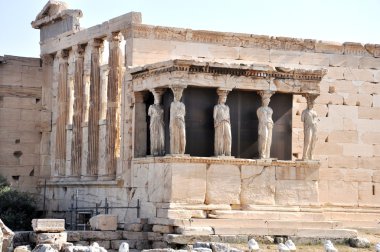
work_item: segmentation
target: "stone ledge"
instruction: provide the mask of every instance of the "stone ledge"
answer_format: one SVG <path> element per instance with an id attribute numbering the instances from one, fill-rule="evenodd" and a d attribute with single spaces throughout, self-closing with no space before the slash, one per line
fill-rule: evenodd
<path id="1" fill-rule="evenodd" d="M 119 187 L 122 181 L 123 180 L 93 180 L 89 181 L 83 180 L 79 180 L 73 181 L 69 179 L 71 178 L 55 178 L 57 179 L 52 178 L 52 179 L 46 181 L 46 186 L 51 187 L 63 187 L 61 186 L 72 187 L 84 186 L 95 187 Z M 42 179 L 38 181 L 38 186 L 42 188 L 45 184 L 45 180 Z"/>
<path id="2" fill-rule="evenodd" d="M 319 168 L 320 166 L 320 161 L 299 161 L 268 159 L 252 159 L 232 158 L 228 159 L 224 158 L 222 159 L 215 157 L 203 157 L 181 156 L 163 156 L 161 157 L 153 157 L 133 158 L 132 161 L 133 164 L 138 164 L 161 163 L 196 163 L 219 164 L 223 164 L 246 165 L 271 166 L 286 167 L 301 167 L 310 168 L 308 167 Z"/>

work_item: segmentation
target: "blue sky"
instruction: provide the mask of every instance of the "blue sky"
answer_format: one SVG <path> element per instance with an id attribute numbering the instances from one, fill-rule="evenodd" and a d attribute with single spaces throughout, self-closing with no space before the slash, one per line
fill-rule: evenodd
<path id="1" fill-rule="evenodd" d="M 148 24 L 196 29 L 246 33 L 262 35 L 295 37 L 340 42 L 380 43 L 380 0 L 258 0 L 192 0 L 188 1 L 172 0 L 66 0 L 70 8 L 83 10 L 84 15 L 81 21 L 81 27 L 89 27 L 131 11 L 137 11 L 142 13 L 143 23 Z M 32 28 L 30 24 L 48 0 L 0 0 L 0 28 L 1 32 L 0 43 L 0 55 L 12 55 L 34 57 L 39 57 L 39 31 Z"/>

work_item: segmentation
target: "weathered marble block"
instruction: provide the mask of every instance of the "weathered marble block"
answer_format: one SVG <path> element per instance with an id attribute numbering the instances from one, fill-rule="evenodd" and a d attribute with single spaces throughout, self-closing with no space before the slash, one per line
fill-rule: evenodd
<path id="1" fill-rule="evenodd" d="M 91 218 L 89 220 L 91 228 L 94 230 L 109 231 L 117 230 L 117 215 L 100 214 Z"/>
<path id="2" fill-rule="evenodd" d="M 32 227 L 35 232 L 61 232 L 65 230 L 65 220 L 63 219 L 33 219 L 32 222 Z"/>
<path id="3" fill-rule="evenodd" d="M 59 249 L 63 246 L 61 245 L 67 242 L 67 233 L 65 232 L 61 232 L 59 233 L 38 233 L 36 237 L 36 241 L 37 245 L 40 244 L 45 244 L 56 245 Z"/>

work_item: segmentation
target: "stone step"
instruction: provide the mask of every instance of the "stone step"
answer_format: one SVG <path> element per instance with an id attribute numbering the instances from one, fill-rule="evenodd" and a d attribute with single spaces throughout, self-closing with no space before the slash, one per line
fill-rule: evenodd
<path id="1" fill-rule="evenodd" d="M 323 238 L 327 239 L 329 238 L 333 239 L 342 238 L 350 238 L 357 237 L 357 231 L 352 229 L 338 229 L 300 228 L 295 228 L 291 227 L 283 228 L 242 228 L 238 227 L 222 228 L 214 228 L 215 235 L 252 235 L 263 236 L 267 235 L 272 236 L 293 236 L 297 237 L 318 238 Z"/>
<path id="2" fill-rule="evenodd" d="M 245 219 L 243 220 L 251 219 L 260 220 L 258 219 L 265 220 L 299 220 L 301 219 L 307 221 L 322 221 L 326 220 L 324 214 L 320 212 L 310 212 L 288 211 L 264 211 L 266 210 L 258 211 L 246 211 L 234 210 L 226 211 L 220 210 L 216 210 L 207 216 L 210 218 L 221 219 Z"/>
<path id="3" fill-rule="evenodd" d="M 306 228 L 329 229 L 334 229 L 343 227 L 340 222 L 332 221 L 299 221 L 271 220 L 263 220 L 241 219 L 194 219 L 194 218 L 190 220 L 190 227 L 205 227 L 207 226 L 215 228 L 227 228 L 231 227 L 252 228 L 285 228 L 289 227 L 296 228 Z"/>
<path id="4" fill-rule="evenodd" d="M 227 211 L 223 210 L 215 210 L 208 214 L 208 218 L 221 219 L 241 219 L 248 220 L 246 219 L 261 220 L 290 220 L 298 221 L 296 220 L 315 221 L 339 221 L 347 223 L 351 221 L 360 221 L 376 223 L 380 220 L 380 211 L 373 209 L 365 209 L 353 211 L 345 211 L 340 208 L 332 208 L 324 211 L 316 210 L 315 212 L 311 211 L 293 211 L 290 209 L 286 212 L 284 208 L 280 211 L 256 210 L 249 211 L 243 210 L 231 210 Z"/>
<path id="5" fill-rule="evenodd" d="M 235 243 L 230 239 L 234 239 L 236 243 L 247 242 L 249 237 L 262 236 L 270 235 L 271 236 L 284 236 L 297 237 L 298 240 L 303 238 L 308 239 L 328 239 L 332 240 L 337 239 L 345 239 L 357 237 L 357 231 L 349 229 L 306 229 L 280 228 L 266 229 L 268 228 L 242 228 L 237 227 L 233 228 L 218 228 L 214 229 L 215 234 L 211 235 L 183 234 L 164 234 L 164 240 L 170 244 L 193 244 L 198 241 L 209 242 L 220 242 L 224 240 L 228 239 L 230 243 Z"/>

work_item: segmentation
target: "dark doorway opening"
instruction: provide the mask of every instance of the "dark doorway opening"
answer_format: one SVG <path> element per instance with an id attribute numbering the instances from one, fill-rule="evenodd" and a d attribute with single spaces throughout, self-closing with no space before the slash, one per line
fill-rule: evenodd
<path id="1" fill-rule="evenodd" d="M 185 118 L 186 126 L 186 149 L 185 153 L 193 156 L 206 157 L 210 157 L 214 155 L 214 138 L 213 109 L 219 99 L 215 88 L 205 88 L 187 87 L 183 93 L 182 101 L 186 107 L 186 114 Z M 256 112 L 261 105 L 261 97 L 254 91 L 233 90 L 228 94 L 227 103 L 230 109 L 232 137 L 232 155 L 238 158 L 258 158 L 258 120 Z M 292 94 L 275 93 L 272 97 L 269 105 L 273 110 L 273 118 L 274 124 L 271 151 L 271 157 L 283 160 L 291 160 L 292 132 Z M 162 98 L 162 104 L 164 108 L 165 136 L 165 147 L 166 153 L 170 153 L 169 146 L 170 146 L 169 131 L 170 105 L 173 100 L 173 95 L 171 90 L 167 89 Z M 147 154 L 150 154 L 150 149 L 149 118 L 147 115 Z M 153 97 L 151 93 L 146 98 L 147 111 L 153 101 Z"/>

